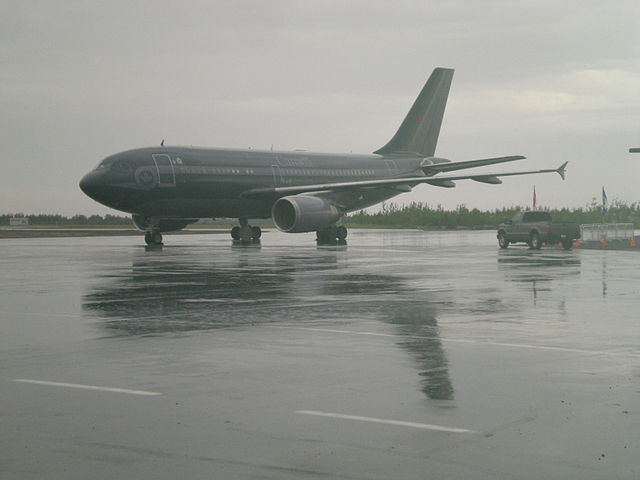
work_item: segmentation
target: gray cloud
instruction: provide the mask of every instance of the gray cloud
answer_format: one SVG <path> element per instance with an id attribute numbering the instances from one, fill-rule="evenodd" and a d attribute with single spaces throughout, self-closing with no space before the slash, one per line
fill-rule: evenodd
<path id="1" fill-rule="evenodd" d="M 0 196 L 4 211 L 57 211 L 70 214 L 107 211 L 82 195 L 77 180 L 101 158 L 116 151 L 158 143 L 163 137 L 171 144 L 241 147 L 369 152 L 384 144 L 393 134 L 434 66 L 455 67 L 456 73 L 437 153 L 455 159 L 522 153 L 530 158 L 517 166 L 543 168 L 569 160 L 569 180 L 563 184 L 554 176 L 514 178 L 497 187 L 464 183 L 452 191 L 423 186 L 398 200 L 419 200 L 451 207 L 461 203 L 486 208 L 529 203 L 531 186 L 536 182 L 540 204 L 582 206 L 606 186 L 609 196 L 637 202 L 638 160 L 626 153 L 629 146 L 640 146 L 640 65 L 637 2 L 568 1 L 490 1 L 310 2 L 257 0 L 241 2 L 148 1 L 126 2 L 4 2 L 0 8 L 0 155 L 13 174 L 0 177 Z"/>

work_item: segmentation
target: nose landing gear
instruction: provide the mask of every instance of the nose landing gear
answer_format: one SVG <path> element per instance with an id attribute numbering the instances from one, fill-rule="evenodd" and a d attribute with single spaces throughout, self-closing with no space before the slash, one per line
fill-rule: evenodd
<path id="1" fill-rule="evenodd" d="M 260 227 L 256 226 L 252 226 L 248 224 L 248 219 L 244 218 L 239 218 L 240 226 L 233 227 L 231 231 L 231 235 L 234 241 L 238 241 L 244 244 L 246 244 L 254 242 L 258 242 L 260 238 L 262 233 Z"/>
<path id="2" fill-rule="evenodd" d="M 341 225 L 339 226 L 334 226 L 326 227 L 316 231 L 316 237 L 318 245 L 337 245 L 345 244 L 348 232 L 346 227 Z"/>
<path id="3" fill-rule="evenodd" d="M 163 239 L 162 234 L 158 231 L 146 231 L 145 234 L 145 241 L 148 246 L 156 246 L 163 245 Z"/>

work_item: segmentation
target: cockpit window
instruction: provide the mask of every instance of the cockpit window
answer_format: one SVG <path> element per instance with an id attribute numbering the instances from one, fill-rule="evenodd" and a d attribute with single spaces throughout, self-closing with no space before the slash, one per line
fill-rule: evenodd
<path id="1" fill-rule="evenodd" d="M 133 169 L 130 163 L 121 159 L 113 164 L 113 170 L 121 172 L 131 172 Z"/>
<path id="2" fill-rule="evenodd" d="M 104 170 L 108 170 L 114 162 L 116 160 L 112 159 L 104 159 L 96 166 L 95 170 L 98 171 Z"/>
<path id="3" fill-rule="evenodd" d="M 133 169 L 131 163 L 125 160 L 118 160 L 111 158 L 102 160 L 96 167 L 95 170 L 100 171 L 110 170 L 122 172 L 131 172 Z"/>

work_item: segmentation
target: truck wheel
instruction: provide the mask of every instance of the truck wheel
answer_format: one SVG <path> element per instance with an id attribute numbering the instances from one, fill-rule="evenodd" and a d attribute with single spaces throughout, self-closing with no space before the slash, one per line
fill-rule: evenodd
<path id="1" fill-rule="evenodd" d="M 506 239 L 506 233 L 502 231 L 498 233 L 498 241 L 499 247 L 503 249 L 507 249 L 509 245 L 510 242 Z"/>
<path id="2" fill-rule="evenodd" d="M 538 232 L 530 232 L 529 243 L 530 248 L 535 249 L 540 249 L 542 245 Z"/>

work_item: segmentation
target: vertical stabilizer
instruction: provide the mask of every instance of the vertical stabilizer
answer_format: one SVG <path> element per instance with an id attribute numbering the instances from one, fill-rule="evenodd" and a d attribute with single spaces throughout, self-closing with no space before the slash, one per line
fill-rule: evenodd
<path id="1" fill-rule="evenodd" d="M 403 152 L 412 152 L 427 156 L 434 155 L 449 92 L 454 70 L 440 67 L 434 70 L 395 135 L 385 146 L 374 152 L 381 155 Z"/>

